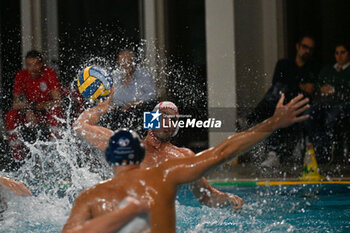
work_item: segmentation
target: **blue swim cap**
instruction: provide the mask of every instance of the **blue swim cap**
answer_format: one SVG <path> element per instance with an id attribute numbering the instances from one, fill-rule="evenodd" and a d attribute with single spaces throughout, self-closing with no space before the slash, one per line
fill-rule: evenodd
<path id="1" fill-rule="evenodd" d="M 106 159 L 110 164 L 114 165 L 118 165 L 139 164 L 144 159 L 145 153 L 145 148 L 140 139 L 138 134 L 132 130 L 124 129 L 120 129 L 115 131 L 113 135 L 110 137 L 109 144 L 107 148 L 105 153 Z"/>

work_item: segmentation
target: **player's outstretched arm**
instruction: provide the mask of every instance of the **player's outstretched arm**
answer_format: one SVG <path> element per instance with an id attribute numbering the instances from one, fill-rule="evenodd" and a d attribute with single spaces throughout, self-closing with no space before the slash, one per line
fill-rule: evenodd
<path id="1" fill-rule="evenodd" d="M 103 151 L 107 148 L 109 139 L 113 133 L 113 131 L 109 129 L 96 125 L 101 117 L 108 111 L 113 94 L 114 90 L 113 89 L 106 101 L 100 103 L 96 106 L 90 109 L 84 111 L 79 117 L 73 125 L 74 130 L 82 137 L 94 146 L 99 149 Z"/>
<path id="2" fill-rule="evenodd" d="M 138 201 L 134 198 L 128 197 L 126 198 L 127 204 L 123 207 L 119 208 L 109 213 L 95 218 L 91 218 L 90 211 L 87 203 L 82 199 L 77 199 L 75 202 L 70 216 L 61 233 L 110 233 L 115 232 L 139 214 L 141 213 L 145 213 L 149 211 L 148 206 L 146 203 Z"/>
<path id="3" fill-rule="evenodd" d="M 302 121 L 308 118 L 308 115 L 298 116 L 310 107 L 307 104 L 309 100 L 303 98 L 303 95 L 299 95 L 290 101 L 288 104 L 284 105 L 284 94 L 282 94 L 275 111 L 274 115 L 256 126 L 246 131 L 233 135 L 218 145 L 201 152 L 195 156 L 170 160 L 163 164 L 165 171 L 165 178 L 169 178 L 175 183 L 185 183 L 190 182 L 199 178 L 209 169 L 229 159 L 231 159 L 237 156 L 268 136 L 275 130 L 281 128 L 286 127 L 294 123 Z"/>
<path id="4" fill-rule="evenodd" d="M 26 196 L 31 196 L 32 194 L 30 190 L 23 184 L 19 182 L 12 180 L 6 177 L 0 176 L 0 188 L 1 186 L 9 190 L 15 194 L 17 195 Z"/>

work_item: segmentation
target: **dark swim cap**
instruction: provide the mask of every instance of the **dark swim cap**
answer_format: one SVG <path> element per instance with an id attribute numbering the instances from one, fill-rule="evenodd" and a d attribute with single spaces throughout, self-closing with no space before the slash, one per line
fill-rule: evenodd
<path id="1" fill-rule="evenodd" d="M 110 137 L 109 144 L 107 148 L 105 153 L 106 159 L 110 164 L 116 165 L 120 165 L 139 164 L 144 159 L 145 153 L 145 148 L 140 139 L 137 133 L 131 130 L 125 129 L 119 129 Z"/>

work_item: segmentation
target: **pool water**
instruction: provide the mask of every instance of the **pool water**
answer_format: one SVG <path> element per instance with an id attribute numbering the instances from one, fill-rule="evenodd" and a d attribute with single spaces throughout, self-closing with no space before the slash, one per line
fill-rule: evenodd
<path id="1" fill-rule="evenodd" d="M 201 206 L 190 191 L 188 186 L 184 186 L 179 190 L 176 202 L 177 216 L 177 232 L 277 232 L 350 232 L 350 185 L 328 184 L 320 184 L 318 185 L 272 186 L 240 187 L 232 186 L 216 187 L 223 191 L 233 193 L 243 198 L 245 202 L 243 209 L 238 213 L 225 208 L 218 209 Z M 30 198 L 10 197 L 9 202 L 9 208 L 5 216 L 5 220 L 0 223 L 0 232 L 8 233 L 15 232 L 48 232 L 60 232 L 69 214 L 72 200 L 71 196 L 66 197 L 62 196 L 55 198 L 49 193 L 42 193 Z"/>
<path id="2" fill-rule="evenodd" d="M 246 203 L 240 213 L 235 213 L 228 208 L 222 209 L 215 209 L 202 206 L 194 200 L 195 198 L 187 188 L 182 188 L 178 194 L 177 217 L 177 232 L 350 232 L 350 185 L 326 184 L 320 184 L 316 185 L 274 186 L 240 187 L 219 187 L 220 190 L 233 193 L 243 198 Z"/>

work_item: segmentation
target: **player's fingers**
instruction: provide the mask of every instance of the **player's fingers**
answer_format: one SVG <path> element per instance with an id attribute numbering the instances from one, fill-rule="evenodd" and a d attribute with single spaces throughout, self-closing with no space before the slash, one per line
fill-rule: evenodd
<path id="1" fill-rule="evenodd" d="M 19 188 L 21 188 L 21 192 L 22 194 L 20 195 L 27 196 L 31 196 L 32 194 L 30 190 L 26 187 L 23 185 Z"/>
<path id="2" fill-rule="evenodd" d="M 28 196 L 32 195 L 32 194 L 28 188 L 23 184 L 19 183 L 15 183 L 17 184 L 13 184 L 13 188 L 12 190 L 15 194 L 24 196 Z"/>
<path id="3" fill-rule="evenodd" d="M 21 195 L 22 194 L 22 190 L 19 184 L 13 184 L 13 188 L 12 186 L 14 192 L 18 195 Z"/>
<path id="4" fill-rule="evenodd" d="M 295 124 L 296 122 L 300 122 L 305 120 L 309 118 L 309 115 L 302 115 L 304 116 L 296 117 L 294 120 Z"/>
<path id="5" fill-rule="evenodd" d="M 241 208 L 242 204 L 243 204 L 243 200 L 239 197 L 235 195 L 231 195 L 231 197 L 230 197 L 233 208 L 238 209 L 236 208 Z"/>
<path id="6" fill-rule="evenodd" d="M 293 107 L 297 109 L 298 108 L 304 105 L 309 102 L 309 98 L 305 98 L 295 103 Z"/>
<path id="7" fill-rule="evenodd" d="M 277 104 L 278 107 L 284 106 L 283 105 L 285 98 L 285 94 L 283 93 L 281 93 L 281 96 Z"/>
<path id="8" fill-rule="evenodd" d="M 310 108 L 310 105 L 306 105 L 301 108 L 297 109 L 294 113 L 295 116 L 297 116 L 303 112 Z"/>
<path id="9" fill-rule="evenodd" d="M 289 104 L 293 104 L 301 100 L 304 96 L 303 94 L 300 94 L 298 95 L 289 102 Z"/>
<path id="10" fill-rule="evenodd" d="M 10 190 L 15 194 L 17 195 L 21 195 L 21 191 L 17 186 L 13 185 L 12 185 Z"/>

